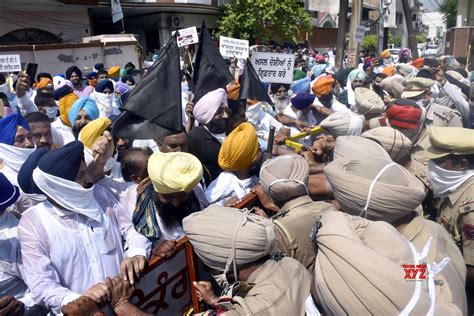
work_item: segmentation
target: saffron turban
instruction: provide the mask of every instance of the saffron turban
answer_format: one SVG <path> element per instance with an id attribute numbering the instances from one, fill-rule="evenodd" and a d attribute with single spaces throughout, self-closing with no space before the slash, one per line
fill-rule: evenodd
<path id="1" fill-rule="evenodd" d="M 391 126 L 413 130 L 417 130 L 422 119 L 423 112 L 414 101 L 401 99 L 397 99 L 386 111 L 386 115 L 389 120 Z"/>
<path id="2" fill-rule="evenodd" d="M 111 78 L 118 78 L 120 74 L 120 67 L 118 66 L 115 66 L 111 67 L 108 71 L 108 76 Z"/>
<path id="3" fill-rule="evenodd" d="M 396 70 L 395 66 L 391 65 L 389 66 L 388 66 L 384 69 L 383 69 L 382 73 L 389 77 L 394 76 L 396 72 Z"/>
<path id="4" fill-rule="evenodd" d="M 324 96 L 329 94 L 332 93 L 333 86 L 335 81 L 333 77 L 329 75 L 323 75 L 316 79 L 311 87 L 312 93 L 318 97 Z"/>
<path id="5" fill-rule="evenodd" d="M 386 49 L 387 50 L 382 51 L 380 55 L 380 58 L 383 59 L 387 59 L 391 57 L 391 53 L 390 50 Z"/>
<path id="6" fill-rule="evenodd" d="M 308 194 L 307 190 L 307 186 L 309 174 L 309 166 L 306 160 L 301 155 L 288 154 L 290 155 L 283 155 L 264 161 L 260 170 L 260 183 L 264 191 L 271 197 L 273 201 L 287 201 Z"/>
<path id="7" fill-rule="evenodd" d="M 66 71 L 66 79 L 69 80 L 70 80 L 71 77 L 73 73 L 74 73 L 80 77 L 78 78 L 82 78 L 82 73 L 78 67 L 76 66 L 70 66 Z"/>
<path id="8" fill-rule="evenodd" d="M 59 99 L 59 107 L 60 117 L 61 121 L 67 125 L 67 126 L 71 127 L 72 125 L 69 119 L 69 114 L 72 107 L 76 101 L 78 101 L 79 97 L 74 93 L 73 94 L 72 89 L 69 93 L 63 96 Z"/>
<path id="9" fill-rule="evenodd" d="M 99 116 L 99 110 L 97 106 L 95 101 L 88 97 L 81 97 L 81 98 L 74 102 L 74 103 L 69 112 L 68 117 L 71 124 L 73 125 L 76 118 L 80 111 L 83 109 L 86 111 L 90 119 L 93 120 L 97 119 Z"/>
<path id="10" fill-rule="evenodd" d="M 221 88 L 209 92 L 199 99 L 199 101 L 195 105 L 193 110 L 193 114 L 195 118 L 198 122 L 202 124 L 206 124 L 210 122 L 221 105 L 223 104 L 227 105 L 227 95 L 225 90 Z"/>
<path id="11" fill-rule="evenodd" d="M 421 69 L 424 65 L 424 58 L 419 58 L 415 59 L 415 60 L 411 62 L 411 65 L 417 68 L 417 69 Z"/>
<path id="12" fill-rule="evenodd" d="M 395 76 L 388 77 L 383 79 L 380 84 L 384 90 L 388 92 L 391 97 L 395 98 L 401 98 L 401 95 L 405 89 L 404 84 L 405 78 L 400 75 L 393 75 Z"/>
<path id="13" fill-rule="evenodd" d="M 10 205 L 14 204 L 18 199 L 20 194 L 20 191 L 18 187 L 13 185 L 12 184 L 6 177 L 3 173 L 0 172 L 0 211 L 2 212 L 7 209 Z"/>
<path id="14" fill-rule="evenodd" d="M 366 74 L 363 70 L 357 69 L 355 69 L 351 71 L 348 76 L 348 80 L 351 82 L 355 80 L 356 78 L 362 81 L 365 81 L 366 79 Z"/>
<path id="15" fill-rule="evenodd" d="M 259 145 L 255 128 L 249 122 L 244 122 L 237 126 L 228 136 L 224 141 L 220 149 L 218 156 L 218 163 L 221 168 L 226 171 L 236 171 L 245 169 L 249 167 L 257 160 L 259 152 Z"/>
<path id="16" fill-rule="evenodd" d="M 22 115 L 18 113 L 14 113 L 0 119 L 0 143 L 9 145 L 13 145 L 15 141 L 15 137 L 18 127 L 21 127 L 29 131 L 31 130 L 28 123 Z"/>
<path id="17" fill-rule="evenodd" d="M 107 79 L 108 80 L 102 80 L 96 84 L 95 91 L 102 93 L 107 88 L 108 88 L 112 91 L 110 92 L 114 92 L 114 85 L 112 81 Z"/>
<path id="18" fill-rule="evenodd" d="M 334 154 L 334 159 L 348 158 L 371 157 L 375 157 L 389 161 L 391 160 L 390 157 L 383 147 L 375 142 L 365 138 L 358 136 L 341 136 L 336 139 L 335 143 Z"/>
<path id="19" fill-rule="evenodd" d="M 406 157 L 409 153 L 412 147 L 412 142 L 404 134 L 397 130 L 391 127 L 386 126 L 384 127 L 377 127 L 369 130 L 363 133 L 362 136 L 363 137 L 373 140 L 382 146 L 387 152 L 390 156 L 393 161 L 398 162 L 402 159 Z"/>
<path id="20" fill-rule="evenodd" d="M 248 211 L 225 207 L 214 204 L 201 211 L 190 215 L 183 219 L 183 228 L 186 235 L 189 239 L 196 253 L 206 266 L 216 270 L 225 272 L 232 271 L 236 274 L 238 272 L 231 270 L 235 261 L 237 269 L 248 263 L 254 262 L 270 254 L 274 247 L 275 241 L 275 237 L 274 226 L 271 220 L 251 213 Z"/>
<path id="21" fill-rule="evenodd" d="M 378 94 L 371 90 L 367 88 L 363 87 L 357 87 L 354 92 L 355 96 L 356 108 L 357 113 L 362 115 L 369 114 L 380 114 L 384 111 L 385 105 L 383 101 Z"/>
<path id="22" fill-rule="evenodd" d="M 321 225 L 317 232 L 316 241 L 318 250 L 315 265 L 314 276 L 315 288 L 318 294 L 318 301 L 326 315 L 341 315 L 349 313 L 356 315 L 397 315 L 401 314 L 412 315 L 426 315 L 430 307 L 430 298 L 426 282 L 421 287 L 420 295 L 412 310 L 404 310 L 409 304 L 415 291 L 416 284 L 425 280 L 410 282 L 404 278 L 405 274 L 402 264 L 416 264 L 414 256 L 410 249 L 409 242 L 390 224 L 382 222 L 374 222 L 337 212 L 328 212 L 323 214 L 320 221 Z M 461 315 L 460 310 L 453 304 L 436 300 L 435 307 L 436 314 Z M 437 281 L 435 292 L 451 291 L 446 283 Z"/>
<path id="23" fill-rule="evenodd" d="M 53 85 L 53 80 L 49 78 L 44 77 L 36 84 L 35 89 L 38 90 L 44 88 L 48 85 Z"/>
<path id="24" fill-rule="evenodd" d="M 355 135 L 360 135 L 365 121 L 363 116 L 354 113 L 342 112 L 335 112 L 327 117 L 321 122 L 319 126 L 329 131 L 332 135 L 336 137 L 340 136 Z"/>
<path id="25" fill-rule="evenodd" d="M 79 140 L 83 143 L 86 148 L 91 149 L 96 141 L 111 124 L 112 122 L 111 120 L 105 117 L 100 117 L 90 122 L 85 126 L 84 126 L 79 135 Z"/>
<path id="26" fill-rule="evenodd" d="M 425 188 L 423 183 L 405 168 L 389 160 L 366 156 L 367 157 L 336 159 L 325 167 L 324 171 L 334 196 L 336 200 L 344 211 L 350 214 L 359 216 L 364 215 L 368 220 L 383 221 L 391 223 L 403 217 L 412 212 L 421 204 L 425 197 Z"/>
<path id="27" fill-rule="evenodd" d="M 155 191 L 161 194 L 169 194 L 181 192 L 189 193 L 198 184 L 202 177 L 203 171 L 201 162 L 194 156 L 188 153 L 180 152 L 172 152 L 166 153 L 156 152 L 148 159 L 148 173 Z"/>
<path id="28" fill-rule="evenodd" d="M 296 95 L 290 99 L 291 104 L 298 110 L 302 110 L 306 108 L 312 104 L 315 98 L 315 96 L 308 93 L 301 93 Z"/>

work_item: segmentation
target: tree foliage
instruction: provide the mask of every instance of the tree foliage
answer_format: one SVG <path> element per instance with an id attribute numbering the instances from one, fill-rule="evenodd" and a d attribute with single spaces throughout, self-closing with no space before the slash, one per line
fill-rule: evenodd
<path id="1" fill-rule="evenodd" d="M 418 35 L 416 35 L 416 39 L 417 43 L 426 43 L 426 37 L 424 35 L 420 34 Z"/>
<path id="2" fill-rule="evenodd" d="M 399 36 L 393 36 L 393 33 L 390 31 L 389 30 L 388 37 L 388 43 L 390 44 L 394 44 L 394 47 L 400 47 L 401 45 L 401 37 Z"/>
<path id="3" fill-rule="evenodd" d="M 456 26 L 457 8 L 458 4 L 458 0 L 444 0 L 442 4 L 440 5 L 439 10 L 442 14 L 444 19 L 443 19 L 445 24 L 448 29 Z"/>
<path id="4" fill-rule="evenodd" d="M 264 41 L 273 40 L 280 43 L 289 42 L 297 43 L 298 35 L 301 31 L 310 31 L 312 26 L 311 16 L 301 6 L 296 0 L 238 0 L 231 4 L 226 4 L 218 23 L 218 31 L 216 35 L 228 36 L 236 38 L 247 39 L 253 41 L 257 39 Z"/>
<path id="5" fill-rule="evenodd" d="M 377 36 L 375 35 L 368 35 L 366 36 L 365 36 L 362 42 L 362 46 L 366 49 L 371 50 L 369 51 L 375 52 L 377 49 Z"/>

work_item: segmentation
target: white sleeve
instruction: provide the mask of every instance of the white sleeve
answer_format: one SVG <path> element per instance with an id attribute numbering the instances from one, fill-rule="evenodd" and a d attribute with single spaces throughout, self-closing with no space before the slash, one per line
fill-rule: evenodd
<path id="1" fill-rule="evenodd" d="M 451 99 L 456 108 L 461 114 L 463 118 L 464 123 L 468 122 L 470 115 L 470 111 L 469 104 L 463 97 L 459 88 L 447 81 L 443 87 L 445 91 Z"/>
<path id="2" fill-rule="evenodd" d="M 26 93 L 23 97 L 19 98 L 16 95 L 15 97 L 17 105 L 19 108 L 23 116 L 25 116 L 30 113 L 39 111 L 37 107 L 29 97 L 28 97 Z"/>

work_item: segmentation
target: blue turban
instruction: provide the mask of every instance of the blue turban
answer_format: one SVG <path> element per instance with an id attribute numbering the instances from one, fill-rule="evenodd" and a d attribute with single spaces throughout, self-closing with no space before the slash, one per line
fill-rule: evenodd
<path id="1" fill-rule="evenodd" d="M 73 90 L 70 86 L 66 85 L 65 85 L 61 87 L 55 90 L 54 89 L 53 96 L 56 101 L 57 101 L 68 94 L 73 92 Z"/>
<path id="2" fill-rule="evenodd" d="M 78 67 L 76 66 L 70 66 L 66 71 L 66 79 L 69 80 L 70 80 L 72 73 L 76 73 L 79 77 L 80 78 L 82 78 L 82 73 Z"/>
<path id="3" fill-rule="evenodd" d="M 20 169 L 17 177 L 17 181 L 19 186 L 24 193 L 31 194 L 43 194 L 41 190 L 37 187 L 33 180 L 32 176 L 34 169 L 37 167 L 39 160 L 49 151 L 45 148 L 39 148 L 31 154 L 23 164 Z"/>
<path id="4" fill-rule="evenodd" d="M 348 76 L 348 79 L 351 83 L 356 78 L 362 81 L 365 81 L 366 79 L 366 74 L 363 70 L 357 69 L 355 69 L 351 71 Z"/>
<path id="5" fill-rule="evenodd" d="M 325 64 L 316 64 L 311 70 L 312 74 L 316 77 L 317 77 L 323 73 L 327 67 L 327 64 L 323 63 Z"/>
<path id="6" fill-rule="evenodd" d="M 298 94 L 294 97 L 290 99 L 291 104 L 298 110 L 302 110 L 306 108 L 314 102 L 315 98 L 315 96 L 308 93 L 302 93 Z"/>
<path id="7" fill-rule="evenodd" d="M 13 113 L 1 119 L 0 120 L 0 142 L 9 145 L 13 145 L 15 141 L 15 137 L 18 125 L 30 131 L 30 128 L 28 123 L 22 115 L 17 113 Z"/>
<path id="8" fill-rule="evenodd" d="M 103 92 L 105 88 L 109 88 L 113 93 L 114 89 L 114 86 L 112 81 L 107 79 L 106 80 L 102 80 L 96 84 L 95 91 L 102 93 L 104 93 Z"/>
<path id="9" fill-rule="evenodd" d="M 96 78 L 98 74 L 96 73 L 98 72 L 91 72 L 87 74 L 86 77 L 88 80 L 91 80 L 92 78 Z"/>
<path id="10" fill-rule="evenodd" d="M 296 81 L 294 81 L 291 87 L 291 90 L 296 94 L 302 93 L 309 92 L 311 79 L 309 77 L 305 77 Z"/>
<path id="11" fill-rule="evenodd" d="M 91 120 L 96 120 L 99 116 L 99 110 L 94 100 L 86 96 L 87 97 L 82 97 L 80 98 L 74 103 L 69 112 L 68 117 L 72 125 L 73 125 L 74 122 L 81 109 L 84 109 L 87 113 Z"/>
<path id="12" fill-rule="evenodd" d="M 73 141 L 58 149 L 51 150 L 41 157 L 38 162 L 38 168 L 47 174 L 71 181 L 75 181 L 79 172 L 81 162 L 84 161 L 84 145 L 79 141 Z"/>
<path id="13" fill-rule="evenodd" d="M 6 177 L 3 173 L 0 173 L 0 213 L 4 213 L 2 212 L 8 207 L 16 202 L 19 197 L 20 193 L 20 191 L 18 187 L 11 184 L 11 183 Z"/>

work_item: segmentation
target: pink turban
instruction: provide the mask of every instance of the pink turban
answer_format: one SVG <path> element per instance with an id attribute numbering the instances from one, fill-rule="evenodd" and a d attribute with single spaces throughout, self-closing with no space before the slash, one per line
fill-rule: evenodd
<path id="1" fill-rule="evenodd" d="M 202 124 L 206 124 L 210 122 L 215 114 L 219 108 L 223 103 L 227 105 L 227 95 L 225 89 L 219 88 L 204 95 L 195 105 L 193 110 L 193 114 L 195 118 L 198 122 Z"/>

